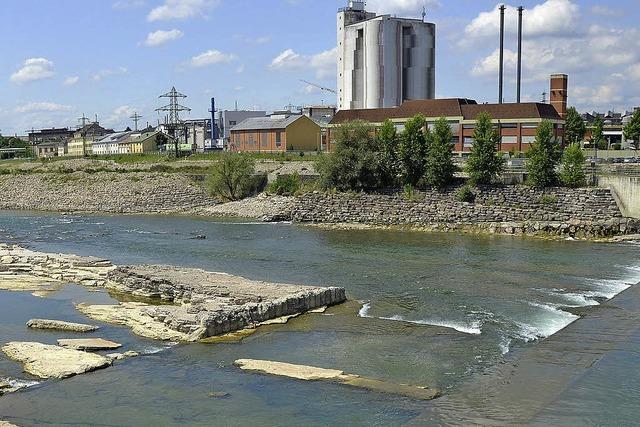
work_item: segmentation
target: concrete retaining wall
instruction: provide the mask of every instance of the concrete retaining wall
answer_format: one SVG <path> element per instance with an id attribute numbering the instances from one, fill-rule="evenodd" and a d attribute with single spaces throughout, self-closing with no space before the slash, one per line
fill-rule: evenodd
<path id="1" fill-rule="evenodd" d="M 612 189 L 617 197 L 622 213 L 626 216 L 634 218 L 640 218 L 640 176 L 614 175 L 602 175 L 598 177 L 598 186 Z"/>

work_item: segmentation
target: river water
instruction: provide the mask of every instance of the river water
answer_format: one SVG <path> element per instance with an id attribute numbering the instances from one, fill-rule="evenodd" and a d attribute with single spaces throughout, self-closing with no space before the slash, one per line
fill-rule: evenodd
<path id="1" fill-rule="evenodd" d="M 314 285 L 345 286 L 351 302 L 322 314 L 305 315 L 285 325 L 268 327 L 238 343 L 177 345 L 155 342 L 134 336 L 125 328 L 105 325 L 96 335 L 124 343 L 123 350 L 138 350 L 145 354 L 100 371 L 62 381 L 28 382 L 36 380 L 22 373 L 19 365 L 0 357 L 0 377 L 27 382 L 31 386 L 22 392 L 0 398 L 0 417 L 22 425 L 93 425 L 114 426 L 177 425 L 228 426 L 403 425 L 415 419 L 430 404 L 333 384 L 302 382 L 238 371 L 232 363 L 237 358 L 256 358 L 334 368 L 372 378 L 436 387 L 450 394 L 475 375 L 534 345 L 577 319 L 571 308 L 597 305 L 640 281 L 640 246 L 632 244 L 598 244 L 572 241 L 558 242 L 519 238 L 381 231 L 337 231 L 291 225 L 162 217 L 76 216 L 0 212 L 0 241 L 17 243 L 36 250 L 100 256 L 119 264 L 164 263 L 221 271 L 254 279 Z M 113 302 L 111 296 L 71 285 L 46 300 L 26 293 L 0 292 L 0 341 L 25 340 L 55 343 L 58 334 L 25 330 L 24 323 L 33 316 L 87 322 L 72 306 L 79 302 Z M 562 420 L 562 407 L 557 407 L 554 420 Z M 229 393 L 222 399 L 209 396 L 213 392 Z M 206 241 L 193 238 L 205 234 Z"/>

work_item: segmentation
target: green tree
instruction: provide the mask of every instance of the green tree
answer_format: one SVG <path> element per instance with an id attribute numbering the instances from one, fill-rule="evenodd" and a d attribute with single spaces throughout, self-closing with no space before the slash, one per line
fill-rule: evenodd
<path id="1" fill-rule="evenodd" d="M 565 140 L 568 145 L 578 144 L 582 143 L 586 132 L 586 126 L 583 119 L 578 112 L 575 107 L 570 107 L 567 112 L 564 129 L 565 131 Z"/>
<path id="2" fill-rule="evenodd" d="M 561 153 L 553 132 L 553 124 L 547 120 L 543 120 L 539 126 L 537 131 L 536 140 L 527 154 L 529 159 L 526 166 L 528 173 L 528 183 L 535 187 L 542 188 L 551 186 L 557 184 L 557 176 L 556 169 L 561 157 Z"/>
<path id="3" fill-rule="evenodd" d="M 605 139 L 603 131 L 604 125 L 604 121 L 601 116 L 597 116 L 593 124 L 591 142 L 593 147 L 597 147 L 599 149 L 604 150 L 607 148 Z"/>
<path id="4" fill-rule="evenodd" d="M 624 138 L 629 141 L 633 141 L 633 146 L 637 152 L 640 148 L 640 108 L 635 110 L 629 122 L 625 125 L 624 130 Z"/>
<path id="5" fill-rule="evenodd" d="M 562 158 L 562 170 L 560 174 L 560 179 L 563 184 L 569 187 L 580 187 L 586 185 L 586 175 L 584 169 L 586 158 L 583 151 L 578 143 L 574 143 L 565 149 Z"/>
<path id="6" fill-rule="evenodd" d="M 452 142 L 452 133 L 450 125 L 446 119 L 442 117 L 435 122 L 434 130 L 428 134 L 429 141 L 425 168 L 424 181 L 428 185 L 440 188 L 444 187 L 453 181 L 456 167 L 453 161 L 452 154 L 454 146 Z"/>
<path id="7" fill-rule="evenodd" d="M 246 156 L 239 154 L 225 154 L 214 166 L 207 180 L 207 187 L 210 193 L 214 196 L 227 201 L 234 201 L 247 197 L 256 191 L 264 184 L 265 176 L 255 176 L 255 164 L 254 160 Z"/>
<path id="8" fill-rule="evenodd" d="M 383 178 L 384 174 L 380 149 L 375 137 L 375 127 L 363 121 L 353 121 L 339 126 L 332 131 L 332 137 L 334 137 L 335 148 L 332 153 L 319 157 L 316 165 L 321 179 L 321 184 L 326 188 L 335 188 L 342 191 L 349 190 L 368 190 L 377 189 L 383 186 Z"/>
<path id="9" fill-rule="evenodd" d="M 397 185 L 399 172 L 398 161 L 398 154 L 399 144 L 398 137 L 395 125 L 391 120 L 387 119 L 379 129 L 376 137 L 379 147 L 381 158 L 382 180 L 384 185 L 388 187 L 393 187 Z"/>
<path id="10" fill-rule="evenodd" d="M 425 171 L 428 148 L 428 130 L 426 130 L 426 121 L 424 116 L 420 114 L 408 120 L 405 124 L 405 128 L 401 135 L 398 150 L 398 156 L 400 168 L 401 184 L 406 185 L 417 186 L 424 175 Z"/>
<path id="11" fill-rule="evenodd" d="M 467 162 L 466 169 L 472 183 L 485 184 L 489 184 L 501 175 L 504 169 L 505 161 L 498 151 L 498 146 L 500 139 L 498 131 L 493 127 L 491 114 L 484 112 L 477 115 L 474 136 L 474 142 L 470 156 Z"/>

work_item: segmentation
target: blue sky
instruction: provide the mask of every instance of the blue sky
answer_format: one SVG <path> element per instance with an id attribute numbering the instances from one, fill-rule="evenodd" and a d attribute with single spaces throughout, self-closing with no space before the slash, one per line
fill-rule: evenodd
<path id="1" fill-rule="evenodd" d="M 132 124 L 128 117 L 135 111 L 144 116 L 143 122 L 155 123 L 159 117 L 154 111 L 163 102 L 156 97 L 173 86 L 190 97 L 183 102 L 193 109 L 190 118 L 208 116 L 209 98 L 215 96 L 220 108 L 232 108 L 237 100 L 240 108 L 276 109 L 288 104 L 335 103 L 333 95 L 313 89 L 298 80 L 304 79 L 335 88 L 336 10 L 347 2 L 343 0 L 2 0 L 0 36 L 4 42 L 0 62 L 0 128 L 4 135 L 25 133 L 25 129 L 54 126 L 77 126 L 77 117 L 98 115 L 102 124 L 119 129 Z M 585 0 L 526 0 L 505 3 L 510 6 L 525 5 L 524 100 L 539 100 L 543 91 L 548 89 L 548 74 L 563 71 L 570 75 L 570 103 L 582 110 L 629 109 L 640 104 L 640 9 L 636 0 L 597 1 Z M 425 2 L 429 20 L 437 24 L 437 65 L 436 84 L 438 97 L 469 97 L 481 102 L 495 102 L 497 95 L 497 1 L 480 0 L 369 0 L 368 9 L 405 16 L 418 16 Z M 506 99 L 510 102 L 515 96 L 515 11 L 508 9 Z"/>

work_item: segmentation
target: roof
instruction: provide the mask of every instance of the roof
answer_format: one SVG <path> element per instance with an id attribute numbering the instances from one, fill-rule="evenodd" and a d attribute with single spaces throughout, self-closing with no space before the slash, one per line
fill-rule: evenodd
<path id="1" fill-rule="evenodd" d="M 132 134 L 132 132 L 117 132 L 108 135 L 102 138 L 93 141 L 93 144 L 99 144 L 118 143 L 122 142 L 128 139 Z"/>
<path id="2" fill-rule="evenodd" d="M 355 120 L 362 120 L 374 123 L 381 123 L 387 119 L 406 119 L 421 113 L 428 118 L 449 117 L 460 117 L 466 120 L 474 120 L 479 113 L 485 111 L 490 113 L 494 119 L 539 119 L 562 120 L 553 106 L 549 104 L 536 103 L 478 104 L 473 100 L 462 98 L 448 99 L 405 101 L 400 107 L 375 109 L 343 110 L 337 112 L 330 124 L 337 124 Z"/>
<path id="3" fill-rule="evenodd" d="M 285 129 L 297 120 L 304 119 L 310 120 L 308 117 L 300 115 L 292 115 L 285 117 L 260 117 L 248 118 L 230 129 L 232 131 L 260 130 Z"/>

